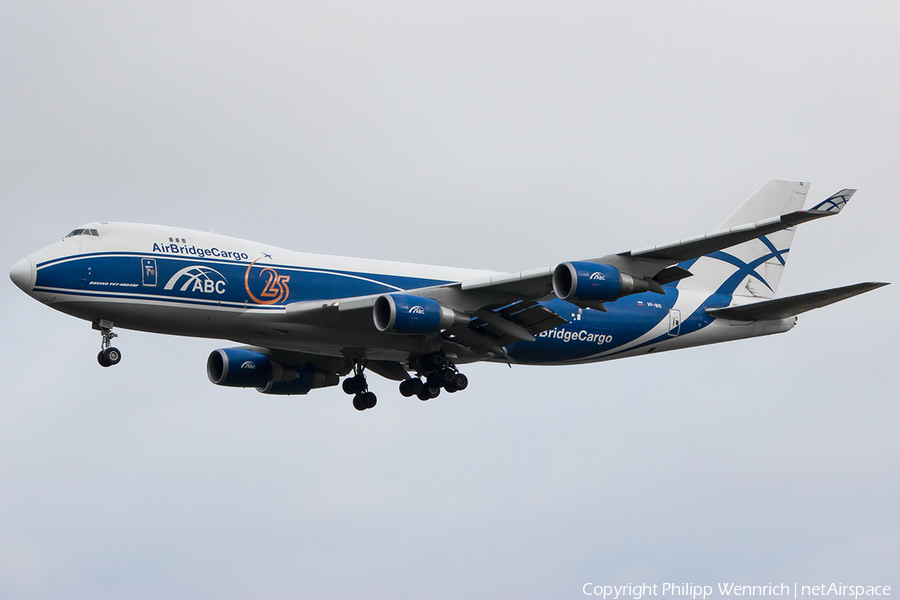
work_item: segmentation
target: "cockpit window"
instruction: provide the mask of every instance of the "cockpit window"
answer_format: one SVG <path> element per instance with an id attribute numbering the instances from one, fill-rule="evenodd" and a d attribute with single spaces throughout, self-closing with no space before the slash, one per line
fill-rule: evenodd
<path id="1" fill-rule="evenodd" d="M 98 230 L 94 229 L 76 229 L 66 235 L 64 239 L 69 237 L 85 235 L 90 236 L 99 237 Z"/>

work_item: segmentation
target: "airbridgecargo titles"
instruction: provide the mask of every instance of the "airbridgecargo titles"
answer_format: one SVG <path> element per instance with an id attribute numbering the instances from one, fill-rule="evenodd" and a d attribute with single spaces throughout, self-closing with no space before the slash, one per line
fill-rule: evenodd
<path id="1" fill-rule="evenodd" d="M 564 342 L 574 341 L 595 343 L 599 345 L 612 343 L 613 339 L 612 335 L 605 335 L 601 333 L 592 333 L 583 329 L 576 331 L 565 329 L 565 330 L 557 328 L 539 333 L 538 337 L 547 337 L 560 340 Z"/>
<path id="2" fill-rule="evenodd" d="M 211 257 L 243 261 L 249 260 L 249 256 L 245 253 L 241 252 L 225 251 L 215 247 L 211 248 L 202 248 L 195 246 L 180 245 L 175 243 L 167 244 L 154 243 L 151 252 L 174 255 L 181 255 L 205 257 Z"/>
<path id="3" fill-rule="evenodd" d="M 256 389 L 265 394 L 291 395 L 340 384 L 358 411 L 374 408 L 377 399 L 367 386 L 369 372 L 397 382 L 401 396 L 427 400 L 465 390 L 469 380 L 459 367 L 476 361 L 526 365 L 570 365 L 605 361 L 790 331 L 800 314 L 888 285 L 877 282 L 861 283 L 784 298 L 775 298 L 798 225 L 840 213 L 856 190 L 844 189 L 803 211 L 809 183 L 771 179 L 710 233 L 649 247 L 512 273 L 301 253 L 246 240 L 168 226 L 98 222 L 76 228 L 60 241 L 23 258 L 12 267 L 9 278 L 23 291 L 48 306 L 91 323 L 101 334 L 98 362 L 105 368 L 119 363 L 122 353 L 110 342 L 126 329 L 233 341 L 239 345 L 213 350 L 205 365 L 210 382 L 221 386 Z"/>

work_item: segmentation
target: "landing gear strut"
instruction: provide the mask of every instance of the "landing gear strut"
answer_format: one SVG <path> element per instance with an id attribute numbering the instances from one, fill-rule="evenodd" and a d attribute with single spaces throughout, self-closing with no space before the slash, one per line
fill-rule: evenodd
<path id="1" fill-rule="evenodd" d="M 377 396 L 372 392 L 368 391 L 368 386 L 364 372 L 364 367 L 360 361 L 354 361 L 354 375 L 346 378 L 342 384 L 343 391 L 349 395 L 353 395 L 353 406 L 356 410 L 361 411 L 372 408 L 377 404 Z"/>
<path id="2" fill-rule="evenodd" d="M 121 359 L 121 352 L 116 348 L 111 346 L 111 340 L 119 336 L 112 332 L 113 326 L 113 322 L 102 319 L 94 323 L 93 328 L 100 331 L 102 337 L 101 346 L 101 350 L 97 357 L 100 365 L 104 367 L 109 367 L 118 364 Z"/>
<path id="3" fill-rule="evenodd" d="M 400 385 L 400 393 L 406 397 L 415 396 L 424 401 L 437 397 L 443 389 L 451 394 L 464 389 L 468 386 L 468 380 L 445 355 L 438 353 L 433 353 L 419 358 L 420 373 L 425 373 L 425 381 L 417 377 L 403 381 Z"/>

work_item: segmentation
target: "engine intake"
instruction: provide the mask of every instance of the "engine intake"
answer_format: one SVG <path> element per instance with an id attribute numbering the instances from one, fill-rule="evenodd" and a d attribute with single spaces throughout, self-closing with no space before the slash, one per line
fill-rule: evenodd
<path id="1" fill-rule="evenodd" d="M 282 380 L 285 375 L 291 376 L 293 369 L 287 369 L 279 363 L 272 361 L 267 355 L 255 351 L 238 348 L 217 349 L 209 355 L 207 363 L 207 373 L 211 382 L 218 385 L 233 387 L 265 387 L 269 382 Z"/>
<path id="2" fill-rule="evenodd" d="M 434 334 L 453 326 L 467 324 L 470 318 L 442 305 L 433 299 L 414 295 L 398 294 L 381 295 L 376 299 L 373 309 L 373 321 L 378 330 L 384 332 L 406 334 Z"/>
<path id="3" fill-rule="evenodd" d="M 611 301 L 626 295 L 645 292 L 650 290 L 650 285 L 644 280 L 635 278 L 610 265 L 581 261 L 560 263 L 554 271 L 552 279 L 553 289 L 558 298 L 570 301 Z"/>

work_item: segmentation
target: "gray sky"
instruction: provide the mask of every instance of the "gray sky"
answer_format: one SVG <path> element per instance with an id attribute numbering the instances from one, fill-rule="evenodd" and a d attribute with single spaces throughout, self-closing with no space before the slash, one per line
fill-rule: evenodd
<path id="1" fill-rule="evenodd" d="M 397 3 L 0 3 L 0 196 L 7 226 L 0 247 L 4 268 L 84 222 L 101 219 L 173 224 L 263 241 L 295 250 L 517 271 L 707 232 L 772 176 L 814 182 L 808 205 L 846 186 L 861 190 L 841 216 L 800 227 L 779 293 L 787 295 L 869 280 L 894 281 L 891 287 L 806 315 L 788 335 L 574 368 L 468 366 L 469 390 L 426 403 L 400 397 L 393 384 L 373 377 L 379 407 L 359 414 L 338 388 L 286 399 L 215 387 L 205 378 L 205 356 L 223 343 L 120 331 L 124 361 L 112 370 L 96 365 L 99 337 L 89 325 L 39 305 L 9 283 L 0 286 L 3 344 L 0 378 L 0 598 L 576 598 L 585 584 L 696 582 L 900 585 L 900 409 L 896 385 L 900 166 L 900 3 L 872 2 Z"/>

